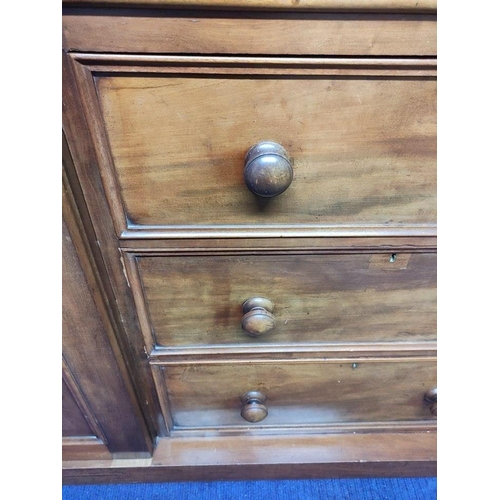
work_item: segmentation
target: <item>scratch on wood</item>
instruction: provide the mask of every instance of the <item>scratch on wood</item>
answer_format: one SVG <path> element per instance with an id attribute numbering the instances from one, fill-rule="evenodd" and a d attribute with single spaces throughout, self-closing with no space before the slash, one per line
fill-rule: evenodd
<path id="1" fill-rule="evenodd" d="M 128 287 L 131 288 L 126 269 L 123 257 L 123 255 L 120 255 L 120 261 L 122 266 L 122 270 L 126 280 Z"/>

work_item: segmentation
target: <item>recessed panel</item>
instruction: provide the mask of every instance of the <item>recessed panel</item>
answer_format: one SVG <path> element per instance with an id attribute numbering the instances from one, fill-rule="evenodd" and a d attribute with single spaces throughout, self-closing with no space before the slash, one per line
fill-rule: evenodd
<path id="1" fill-rule="evenodd" d="M 430 411 L 430 404 L 424 400 L 425 392 L 436 387 L 436 368 L 434 362 L 391 362 L 360 361 L 337 363 L 283 363 L 216 365 L 187 365 L 162 367 L 175 427 L 260 426 L 338 424 L 354 422 L 380 422 L 422 420 L 435 421 Z M 264 419 L 256 423 L 250 423 L 240 416 L 243 405 L 239 397 L 250 391 L 257 391 L 266 396 L 264 405 L 268 413 Z"/>
<path id="2" fill-rule="evenodd" d="M 333 343 L 436 340 L 436 254 L 424 254 L 299 255 L 213 256 L 196 257 L 141 256 L 136 259 L 141 283 L 133 287 L 137 302 L 157 346 L 169 347 L 184 346 L 215 346 L 232 345 Z M 255 337 L 249 336 L 242 326 L 244 314 L 243 305 L 249 298 L 268 298 L 274 305 L 272 312 L 275 325 L 273 329 Z"/>
<path id="3" fill-rule="evenodd" d="M 150 75 L 112 74 L 96 76 L 96 83 L 118 191 L 129 227 L 133 229 L 202 225 L 272 225 L 323 224 L 391 227 L 410 224 L 433 225 L 436 221 L 436 80 L 431 77 L 289 75 L 245 75 L 243 69 L 226 70 L 224 75 L 193 74 L 189 75 L 163 74 Z M 263 198 L 252 193 L 245 184 L 243 173 L 247 149 L 264 140 L 276 142 L 286 150 L 293 168 L 293 179 L 287 190 L 273 198 Z M 381 69 L 378 74 L 392 71 Z"/>

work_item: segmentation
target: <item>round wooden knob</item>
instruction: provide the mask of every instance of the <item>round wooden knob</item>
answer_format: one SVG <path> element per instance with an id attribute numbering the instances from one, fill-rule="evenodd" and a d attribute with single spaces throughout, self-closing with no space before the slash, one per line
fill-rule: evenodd
<path id="1" fill-rule="evenodd" d="M 276 322 L 274 315 L 272 313 L 274 309 L 274 304 L 269 299 L 258 297 L 257 297 L 246 300 L 242 306 L 244 315 L 241 324 L 243 329 L 249 336 L 256 337 L 263 335 L 271 331 L 275 328 Z"/>
<path id="2" fill-rule="evenodd" d="M 267 417 L 268 413 L 267 409 L 265 405 L 267 398 L 264 394 L 258 391 L 250 391 L 241 396 L 241 401 L 243 405 L 241 411 L 241 415 L 243 419 L 247 421 L 252 423 L 256 423 L 261 421 Z"/>
<path id="3" fill-rule="evenodd" d="M 424 400 L 427 402 L 432 403 L 430 406 L 430 411 L 433 416 L 437 417 L 437 387 L 426 392 L 424 396 Z"/>
<path id="4" fill-rule="evenodd" d="M 244 175 L 244 179 L 247 186 L 253 193 L 261 197 L 267 198 L 276 196 L 282 193 L 288 188 L 292 181 L 293 177 L 293 170 L 288 156 L 284 148 L 280 145 L 276 143 L 268 141 L 262 141 L 251 147 L 248 151 L 245 158 Z"/>

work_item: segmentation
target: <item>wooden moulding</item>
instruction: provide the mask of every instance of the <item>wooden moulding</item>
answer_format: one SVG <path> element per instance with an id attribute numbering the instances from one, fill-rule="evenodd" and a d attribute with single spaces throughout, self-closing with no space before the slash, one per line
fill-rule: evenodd
<path id="1" fill-rule="evenodd" d="M 167 243 L 166 240 L 196 239 L 208 249 L 211 245 L 210 239 L 228 242 L 232 239 L 277 238 L 281 239 L 286 238 L 288 243 L 296 244 L 299 238 L 329 238 L 332 245 L 339 249 L 384 251 L 380 245 L 380 238 L 386 238 L 388 242 L 385 247 L 404 248 L 411 249 L 436 248 L 437 224 L 421 224 L 390 226 L 386 225 L 342 225 L 338 224 L 324 225 L 309 225 L 301 224 L 287 225 L 269 224 L 264 226 L 250 225 L 221 225 L 203 226 L 199 225 L 187 226 L 151 227 L 147 229 L 131 226 L 129 230 L 125 230 L 120 233 L 122 244 L 134 248 L 148 245 L 157 248 L 180 243 L 178 241 Z M 198 251 L 198 247 L 187 251 Z M 235 246 L 242 242 L 228 244 Z M 147 243 L 143 240 L 156 240 Z M 256 245 L 252 240 L 251 244 Z"/>
<path id="2" fill-rule="evenodd" d="M 384 431 L 426 429 L 435 429 L 436 423 L 424 398 L 426 392 L 436 387 L 436 363 L 434 358 L 380 359 L 321 362 L 277 362 L 271 359 L 266 363 L 215 364 L 200 362 L 200 364 L 156 366 L 161 372 L 160 382 L 168 391 L 168 409 L 174 423 L 173 433 L 191 431 L 217 433 L 230 431 L 237 435 L 276 433 L 300 434 L 301 429 L 310 432 L 319 428 L 326 433 L 378 431 L 381 427 Z M 268 416 L 258 425 L 249 426 L 240 416 L 241 395 L 250 391 L 259 391 L 267 397 Z"/>
<path id="3" fill-rule="evenodd" d="M 72 169 L 72 158 L 63 142 L 63 195 L 62 270 L 63 314 L 62 323 L 63 379 L 79 407 L 95 438 L 85 443 L 86 449 L 95 445 L 117 452 L 126 450 L 148 452 L 153 450 L 150 435 L 143 422 L 121 353 L 115 343 L 113 319 L 109 313 L 107 297 L 90 246 L 67 173 Z M 102 386 L 110 390 L 106 398 L 102 397 Z M 96 365 L 89 371 L 89 359 L 93 359 Z M 119 423 L 116 419 L 116 414 L 125 416 Z"/>
<path id="4" fill-rule="evenodd" d="M 133 294 L 142 331 L 149 350 L 165 347 L 169 353 L 174 348 L 209 347 L 229 351 L 247 346 L 249 355 L 253 355 L 256 347 L 272 349 L 282 347 L 300 348 L 313 345 L 321 352 L 324 345 L 332 348 L 339 343 L 352 342 L 355 347 L 358 342 L 426 342 L 435 340 L 436 322 L 436 253 L 407 256 L 407 266 L 403 254 L 394 263 L 390 262 L 390 254 L 333 256 L 303 255 L 212 257 L 138 257 L 133 254 L 126 257 L 124 263 Z M 244 302 L 259 293 L 275 302 L 276 328 L 267 335 L 257 338 L 248 337 L 241 328 L 243 313 L 241 307 Z M 314 271 L 318 275 L 313 279 L 309 278 Z"/>
<path id="5" fill-rule="evenodd" d="M 437 0 L 421 0 L 417 1 L 411 0 L 63 0 L 63 4 L 76 6 L 87 5 L 108 5 L 135 6 L 189 8 L 212 8 L 217 9 L 221 8 L 286 10 L 314 10 L 337 11 L 377 11 L 431 12 L 435 12 L 437 8 Z"/>
<path id="6" fill-rule="evenodd" d="M 158 324 L 155 328 L 152 323 L 153 318 L 144 289 L 144 284 L 136 260 L 144 257 L 155 256 L 172 270 L 181 258 L 194 256 L 204 256 L 202 260 L 215 263 L 214 255 L 223 256 L 223 261 L 233 257 L 238 260 L 245 259 L 244 255 L 252 255 L 254 259 L 266 261 L 269 255 L 286 255 L 289 259 L 304 255 L 305 260 L 310 254 L 337 255 L 336 249 L 325 249 L 326 253 L 310 250 L 290 248 L 276 252 L 263 249 L 247 252 L 237 249 L 236 253 L 229 248 L 222 248 L 220 252 L 204 249 L 200 252 L 191 253 L 176 249 L 172 252 L 160 251 L 156 248 L 137 252 L 122 249 L 122 260 L 129 285 L 133 292 L 137 314 L 149 358 L 149 363 L 197 363 L 208 359 L 213 363 L 264 362 L 272 353 L 273 359 L 300 359 L 304 361 L 311 360 L 363 357 L 369 358 L 376 357 L 381 358 L 394 357 L 405 358 L 413 356 L 435 356 L 436 344 L 433 333 L 427 328 L 423 336 L 422 324 L 417 337 L 381 342 L 380 337 L 377 342 L 362 342 L 360 337 L 356 342 L 343 341 L 337 337 L 335 341 L 326 337 L 318 344 L 318 334 L 308 335 L 306 339 L 302 333 L 314 332 L 309 320 L 304 322 L 304 332 L 285 335 L 278 340 L 272 336 L 264 341 L 247 337 L 238 331 L 239 315 L 233 317 L 232 326 L 226 325 L 229 337 L 223 345 L 215 345 L 208 342 L 207 336 L 202 336 L 204 346 L 194 341 L 201 338 L 193 334 L 193 323 L 190 328 L 185 324 L 182 330 L 175 333 L 174 337 L 179 339 L 186 335 L 193 337 L 190 345 L 177 345 L 171 342 L 167 343 L 168 347 L 161 347 L 156 340 Z M 398 253 L 396 263 L 391 263 L 392 254 L 385 249 L 385 253 L 375 253 L 369 258 L 370 273 L 378 274 L 384 279 L 392 280 L 394 271 L 405 274 L 408 264 L 412 266 L 423 257 L 423 262 L 431 263 L 431 269 L 422 268 L 418 279 L 422 281 L 423 273 L 436 273 L 432 269 L 435 258 L 435 249 L 427 254 L 422 252 Z M 428 308 L 420 296 L 418 301 L 427 313 L 422 315 L 427 325 L 433 316 L 434 307 Z M 175 305 L 168 298 L 161 304 L 169 304 L 168 311 L 177 314 Z M 236 307 L 238 315 L 240 312 L 240 302 L 236 301 L 229 309 Z M 366 252 L 355 252 L 358 259 Z M 387 333 L 384 329 L 381 334 L 387 341 Z M 211 324 L 213 318 L 209 317 L 204 320 Z M 168 283 L 176 283 L 172 275 Z M 432 295 L 433 291 L 429 289 L 424 293 Z M 199 296 L 195 301 L 201 307 Z M 176 304 L 183 307 L 183 300 Z M 352 255 L 344 250 L 341 254 Z M 373 334 L 371 330 L 363 335 Z M 435 283 L 435 278 L 430 278 L 431 282 Z M 194 293 L 198 295 L 199 288 Z"/>
<path id="7" fill-rule="evenodd" d="M 133 311 L 133 299 L 126 294 L 128 289 L 120 260 L 120 256 L 113 233 L 113 225 L 102 186 L 98 170 L 94 168 L 97 162 L 95 149 L 90 137 L 91 126 L 86 122 L 86 103 L 80 99 L 76 84 L 76 80 L 67 55 L 63 53 L 63 129 L 68 141 L 68 154 L 72 160 L 65 163 L 65 167 L 73 180 L 72 186 L 78 185 L 80 190 L 78 207 L 87 206 L 88 212 L 85 216 L 85 229 L 76 234 L 92 234 L 91 227 L 96 233 L 91 239 L 100 249 L 93 254 L 102 258 L 97 267 L 95 276 L 100 277 L 107 296 L 111 297 L 114 290 L 121 290 L 115 296 L 117 306 L 115 310 L 113 299 L 107 301 L 110 311 L 109 318 L 113 320 L 111 331 L 116 332 L 121 329 L 120 324 L 123 320 L 118 311 Z M 126 329 L 122 335 L 117 334 L 109 337 L 117 340 L 113 346 L 116 352 L 124 353 L 124 357 L 115 355 L 114 360 L 124 360 L 122 380 L 126 380 L 125 374 L 131 377 L 133 386 L 132 392 L 141 396 L 137 399 L 141 407 L 141 412 L 147 416 L 147 423 L 152 435 L 162 431 L 161 425 L 151 415 L 161 412 L 159 408 L 155 410 L 157 402 L 152 379 L 148 367 L 147 358 L 140 337 L 128 336 L 130 332 L 138 331 L 133 315 L 129 315 Z M 98 365 L 100 369 L 111 369 L 113 363 L 103 363 Z M 120 435 L 125 435 L 123 425 L 115 419 L 114 422 L 119 428 Z M 86 354 L 80 349 L 73 350 L 81 356 Z M 131 435 L 135 440 L 139 433 L 132 430 Z M 108 398 L 103 404 L 109 404 L 113 401 Z M 121 397 L 120 404 L 127 399 Z M 95 341 L 91 344 L 96 348 Z"/>
<path id="8" fill-rule="evenodd" d="M 381 361 L 392 358 L 403 359 L 409 358 L 422 359 L 436 359 L 437 343 L 433 341 L 426 342 L 404 342 L 350 343 L 329 345 L 307 344 L 287 344 L 259 346 L 203 347 L 175 348 L 153 348 L 150 353 L 150 365 L 158 365 L 181 364 L 185 365 L 202 363 L 209 364 L 240 364 L 248 362 L 257 363 L 268 363 L 270 354 L 275 361 L 294 361 L 300 363 L 340 361 L 353 362 L 368 359 L 373 361 L 375 357 Z"/>
<path id="9" fill-rule="evenodd" d="M 254 436 L 160 439 L 153 458 L 147 459 L 76 461 L 63 463 L 63 483 L 69 484 L 151 482 L 253 479 L 275 479 L 361 477 L 403 477 L 436 476 L 437 459 L 436 432 L 426 432 L 408 433 L 391 432 L 387 433 L 349 434 L 330 435 Z"/>
<path id="10" fill-rule="evenodd" d="M 116 234 L 123 239 L 296 237 L 435 237 L 436 231 L 434 207 L 435 173 L 435 113 L 434 109 L 436 65 L 435 59 L 408 59 L 224 57 L 90 54 L 71 54 L 68 58 L 72 61 L 82 99 L 87 105 L 86 110 L 108 201 L 111 208 Z M 344 103 L 341 107 L 351 131 L 350 142 L 320 143 L 313 131 L 322 127 L 325 136 L 329 127 L 337 130 L 340 117 L 335 123 L 309 124 L 307 133 L 294 130 L 285 134 L 284 139 L 299 137 L 292 149 L 297 158 L 296 171 L 297 178 L 284 197 L 263 208 L 257 205 L 243 184 L 237 165 L 256 132 L 269 135 L 280 135 L 285 118 L 263 110 L 262 122 L 251 126 L 231 142 L 231 150 L 227 150 L 222 117 L 219 128 L 212 131 L 211 146 L 195 141 L 187 130 L 181 151 L 168 149 L 183 128 L 172 117 L 180 113 L 162 113 L 166 102 L 176 102 L 176 94 L 170 94 L 171 78 L 177 78 L 185 91 L 216 72 L 224 75 L 216 80 L 217 86 L 224 84 L 222 90 L 197 91 L 203 103 L 226 98 L 226 85 L 234 91 L 243 86 L 251 95 L 262 75 L 272 75 L 265 85 L 267 93 L 275 87 L 282 92 L 284 84 L 308 93 L 303 79 L 309 79 L 326 95 L 331 95 L 324 87 L 332 77 L 357 77 L 354 88 L 339 79 L 340 88 L 336 93 L 351 101 L 356 91 L 365 93 L 370 105 L 365 108 L 357 101 Z M 354 130 L 357 122 L 369 120 L 375 89 L 381 87 L 388 103 L 393 91 L 400 90 L 399 101 L 411 100 L 424 124 L 416 130 L 407 127 L 397 146 L 413 148 L 410 157 L 375 141 L 360 144 Z M 158 73 L 169 88 L 151 90 L 153 98 L 143 92 L 138 96 L 146 102 L 138 116 L 132 103 L 137 102 L 136 89 L 119 88 L 125 84 L 147 89 L 151 73 Z M 344 158 L 350 146 L 359 150 L 354 161 L 378 187 L 376 192 L 363 188 L 373 184 L 356 182 L 351 176 L 350 164 Z M 322 186 L 324 196 L 333 196 L 333 188 L 339 190 L 344 183 L 350 189 L 344 199 L 339 192 L 337 203 L 319 201 L 312 207 L 315 190 Z M 410 113 L 398 103 L 387 116 L 390 134 L 397 136 L 401 112 Z M 193 115 L 188 122 L 194 127 L 204 123 L 208 112 L 190 104 Z M 235 123 L 249 123 L 247 119 L 234 111 L 224 101 L 221 105 Z M 419 165 L 412 178 L 415 194 L 408 193 L 406 171 L 414 164 Z M 132 156 L 127 145 L 129 139 L 137 141 L 143 136 L 149 140 L 139 142 Z M 326 121 L 317 96 L 311 102 L 321 120 Z M 363 150 L 373 155 L 376 168 L 365 165 Z M 388 214 L 395 203 L 400 218 L 387 223 Z M 303 112 L 300 108 L 293 117 L 294 127 L 306 127 L 299 122 Z M 137 182 L 137 177 L 147 166 L 149 182 Z M 316 175 L 325 179 L 325 185 L 332 183 L 332 192 L 316 182 Z M 151 123 L 159 123 L 161 129 L 157 136 L 150 134 Z M 298 106 L 284 93 L 282 101 L 293 109 Z M 371 136 L 377 137 L 379 125 L 371 119 Z M 216 175 L 217 168 L 205 168 L 211 163 L 225 170 L 226 176 Z M 117 124 L 115 106 L 123 106 L 121 121 Z M 201 77 L 193 79 L 176 76 L 179 72 Z M 406 191 L 397 198 L 389 194 L 400 188 Z M 337 179 L 330 179 L 329 171 L 337 167 Z M 182 194 L 192 186 L 197 194 Z M 317 224 L 318 212 L 327 223 Z M 170 205 L 166 207 L 163 201 L 167 192 Z M 325 160 L 330 157 L 336 158 L 333 166 Z M 163 141 L 163 136 L 172 134 L 170 142 Z M 171 169 L 158 168 L 158 161 Z M 264 96 L 277 100 L 273 93 Z"/>
<path id="11" fill-rule="evenodd" d="M 406 252 L 416 253 L 423 252 L 436 252 L 437 240 L 436 236 L 404 237 L 398 237 L 393 234 L 387 234 L 388 240 L 381 240 L 376 237 L 346 237 L 339 235 L 335 237 L 312 237 L 307 239 L 290 237 L 266 238 L 259 237 L 255 227 L 255 236 L 260 238 L 232 239 L 229 236 L 225 239 L 215 238 L 194 240 L 178 238 L 161 240 L 155 239 L 145 239 L 121 240 L 120 245 L 124 252 L 128 253 L 182 255 L 243 255 L 292 253 L 296 254 L 307 253 L 327 254 L 346 253 L 383 253 Z M 428 228 L 429 233 L 436 232 L 436 228 Z"/>
<path id="12" fill-rule="evenodd" d="M 110 459 L 112 456 L 107 447 L 102 441 L 94 436 L 81 436 L 75 437 L 63 437 L 62 442 L 62 461 L 72 461 L 106 459 Z"/>
<path id="13" fill-rule="evenodd" d="M 77 442 L 73 439 L 74 435 L 68 436 L 63 436 L 63 453 L 65 445 L 71 449 L 76 449 L 71 447 L 76 442 L 80 444 L 95 444 L 106 445 L 107 441 L 106 437 L 94 413 L 87 403 L 85 397 L 82 392 L 75 377 L 71 372 L 63 356 L 62 362 L 63 390 L 63 402 L 64 404 L 64 393 L 68 394 L 77 406 L 80 414 L 84 421 L 79 425 L 80 429 L 89 431 L 93 434 L 84 437 L 82 442 L 78 436 Z M 68 415 L 64 413 L 65 408 L 63 404 L 63 427 Z M 83 422 L 85 422 L 88 429 L 85 429 Z M 66 387 L 68 392 L 64 391 Z"/>

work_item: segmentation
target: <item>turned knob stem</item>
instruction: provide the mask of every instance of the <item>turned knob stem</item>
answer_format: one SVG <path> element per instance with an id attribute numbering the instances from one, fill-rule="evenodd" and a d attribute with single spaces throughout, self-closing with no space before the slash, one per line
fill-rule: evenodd
<path id="1" fill-rule="evenodd" d="M 276 196 L 282 193 L 288 188 L 292 181 L 293 177 L 293 170 L 286 150 L 279 144 L 269 141 L 262 141 L 251 147 L 248 151 L 245 157 L 244 178 L 246 184 L 250 191 L 261 197 L 267 198 Z"/>
<path id="2" fill-rule="evenodd" d="M 437 401 L 430 406 L 430 411 L 433 416 L 437 417 Z"/>
<path id="3" fill-rule="evenodd" d="M 267 399 L 266 395 L 258 391 L 249 391 L 241 396 L 241 402 L 243 406 L 241 410 L 241 415 L 244 420 L 252 423 L 256 423 L 261 421 L 268 416 L 268 412 L 265 403 Z"/>
<path id="4" fill-rule="evenodd" d="M 276 319 L 272 313 L 274 310 L 274 303 L 268 299 L 260 297 L 256 297 L 246 300 L 242 306 L 244 315 L 242 319 L 242 328 L 249 336 L 256 337 L 263 335 L 273 330 L 276 324 Z"/>
<path id="5" fill-rule="evenodd" d="M 427 402 L 432 403 L 430 406 L 430 411 L 433 416 L 437 417 L 437 388 L 427 391 L 427 392 L 424 396 L 424 400 Z"/>

